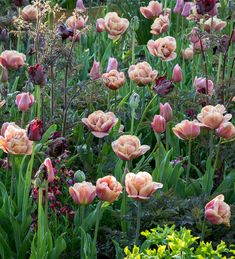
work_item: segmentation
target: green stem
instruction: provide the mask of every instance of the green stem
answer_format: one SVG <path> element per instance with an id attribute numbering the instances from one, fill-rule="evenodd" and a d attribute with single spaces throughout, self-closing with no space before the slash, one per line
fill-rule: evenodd
<path id="1" fill-rule="evenodd" d="M 15 163 L 15 159 L 14 154 L 12 157 L 11 155 L 12 165 L 11 179 L 10 194 L 11 199 L 13 199 L 14 188 L 15 178 L 14 180 L 15 175 L 15 172 L 16 168 L 15 170 L 16 165 Z"/>
<path id="2" fill-rule="evenodd" d="M 21 118 L 21 128 L 25 127 L 24 126 L 25 112 L 26 111 L 22 111 Z"/>
<path id="3" fill-rule="evenodd" d="M 206 223 L 206 219 L 204 216 L 204 219 L 202 223 L 202 227 L 201 236 L 201 240 L 203 241 L 205 237 L 205 227 Z"/>
<path id="4" fill-rule="evenodd" d="M 39 255 L 39 251 L 41 247 L 41 242 L 43 239 L 43 234 L 41 222 L 42 222 L 42 216 L 43 212 L 42 205 L 42 201 L 43 191 L 41 187 L 39 187 L 39 191 L 38 206 L 38 228 L 37 241 L 37 245 L 38 253 Z"/>
<path id="5" fill-rule="evenodd" d="M 117 90 L 114 90 L 114 93 L 115 97 L 114 95 L 115 99 L 114 110 L 114 113 L 116 113 L 117 107 Z"/>
<path id="6" fill-rule="evenodd" d="M 46 181 L 45 186 L 46 184 L 45 189 L 45 229 L 47 233 L 48 230 L 48 181 Z"/>
<path id="7" fill-rule="evenodd" d="M 80 226 L 82 227 L 84 219 L 85 213 L 85 211 L 86 205 L 80 205 Z M 84 239 L 82 233 L 81 235 L 81 239 L 80 254 L 80 258 L 84 258 L 83 251 L 84 243 Z"/>
<path id="8" fill-rule="evenodd" d="M 140 228 L 141 212 L 141 205 L 142 205 L 140 201 L 139 201 L 137 205 L 138 206 L 137 217 L 137 222 L 136 233 L 135 244 L 138 245 L 139 239 Z"/>
<path id="9" fill-rule="evenodd" d="M 187 166 L 186 177 L 186 181 L 188 181 L 190 172 L 191 162 L 191 153 L 192 143 L 192 139 L 189 139 L 188 148 L 188 161 L 186 162 L 188 162 Z"/>
<path id="10" fill-rule="evenodd" d="M 128 170 L 128 161 L 126 161 L 124 171 L 122 178 L 123 193 L 122 195 L 121 212 L 121 221 L 122 231 L 126 233 L 127 233 L 127 222 L 125 218 L 125 217 L 127 213 L 127 195 L 125 187 L 125 180 L 126 174 Z"/>
<path id="11" fill-rule="evenodd" d="M 221 69 L 223 57 L 222 53 L 220 53 L 219 56 L 219 60 L 217 74 L 217 79 L 216 82 L 218 86 L 219 83 L 220 76 L 221 72 Z"/>
<path id="12" fill-rule="evenodd" d="M 158 152 L 157 156 L 158 154 L 157 161 L 157 169 L 158 173 L 157 175 L 153 175 L 153 180 L 155 181 L 159 180 L 157 179 L 158 177 L 156 176 L 160 174 L 160 164 L 161 156 L 160 143 L 161 143 L 160 139 L 160 135 L 157 133 L 155 133 L 155 135 L 157 142 L 158 151 L 156 152 Z"/>
<path id="13" fill-rule="evenodd" d="M 132 109 L 131 112 L 131 127 L 130 134 L 132 135 L 134 130 L 134 126 L 135 114 L 135 109 Z"/>
<path id="14" fill-rule="evenodd" d="M 220 140 L 219 140 L 216 152 L 215 163 L 214 161 L 213 171 L 215 172 L 217 167 L 218 161 L 220 150 L 222 139 L 221 137 Z"/>
<path id="15" fill-rule="evenodd" d="M 169 148 L 169 133 L 170 135 L 169 131 L 169 127 L 167 122 L 166 125 L 166 152 L 168 152 Z"/>
<path id="16" fill-rule="evenodd" d="M 213 146 L 213 132 L 214 131 L 210 130 L 209 135 L 209 155 L 212 160 Z"/>
<path id="17" fill-rule="evenodd" d="M 37 105 L 36 116 L 39 120 L 41 117 L 41 89 L 39 85 L 36 85 L 35 87 L 36 95 Z"/>

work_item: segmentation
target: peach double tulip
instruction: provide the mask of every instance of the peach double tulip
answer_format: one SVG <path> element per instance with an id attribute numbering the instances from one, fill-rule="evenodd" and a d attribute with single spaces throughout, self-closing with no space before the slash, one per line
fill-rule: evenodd
<path id="1" fill-rule="evenodd" d="M 201 22 L 203 27 L 204 27 L 205 31 L 207 31 L 209 34 L 212 30 L 215 31 L 220 31 L 224 29 L 226 27 L 227 23 L 225 21 L 221 21 L 223 20 L 216 18 L 218 17 L 213 17 L 213 21 L 212 18 L 210 18 L 203 23 L 204 22 Z"/>
<path id="2" fill-rule="evenodd" d="M 83 118 L 82 121 L 91 131 L 91 133 L 95 136 L 99 138 L 102 138 L 108 135 L 112 128 L 117 124 L 118 120 L 118 118 L 112 112 L 108 112 L 106 113 L 100 110 L 98 110 L 89 115 L 88 118 Z"/>
<path id="3" fill-rule="evenodd" d="M 116 90 L 123 86 L 125 82 L 125 76 L 123 72 L 119 72 L 115 69 L 112 70 L 108 72 L 103 74 L 102 77 L 104 83 L 106 87 L 107 87 L 113 90 Z"/>
<path id="4" fill-rule="evenodd" d="M 134 81 L 140 86 L 145 86 L 152 83 L 156 78 L 158 74 L 159 73 L 155 70 L 152 70 L 152 68 L 149 63 L 145 62 L 140 62 L 139 64 L 133 65 L 130 66 L 128 72 L 130 79 Z"/>
<path id="5" fill-rule="evenodd" d="M 232 117 L 232 115 L 230 114 L 223 115 L 227 112 L 226 111 L 224 105 L 221 105 L 219 104 L 215 106 L 209 105 L 203 107 L 200 114 L 198 114 L 197 119 L 203 124 L 201 125 L 210 129 L 214 129 L 218 128 L 221 124 L 221 123 L 228 122 Z"/>
<path id="6" fill-rule="evenodd" d="M 71 16 L 67 19 L 65 23 L 66 23 L 66 24 L 70 29 L 74 31 L 84 28 L 85 26 L 86 21 L 85 20 L 82 16 L 78 16 L 72 15 L 74 16 Z"/>
<path id="7" fill-rule="evenodd" d="M 151 195 L 158 189 L 163 187 L 163 183 L 153 182 L 152 177 L 149 173 L 145 172 L 138 172 L 137 174 L 131 173 L 127 173 L 125 179 L 125 183 L 126 191 L 129 197 L 139 201 L 144 201 L 150 198 Z"/>
<path id="8" fill-rule="evenodd" d="M 99 178 L 96 183 L 96 189 L 97 197 L 102 200 L 111 203 L 118 199 L 119 196 L 122 192 L 122 188 L 121 184 L 117 181 L 115 177 L 111 175 L 109 175 L 102 178 Z"/>
<path id="9" fill-rule="evenodd" d="M 194 54 L 194 50 L 192 45 L 189 46 L 189 47 L 184 50 L 181 51 L 181 54 L 183 58 L 184 59 L 188 60 L 193 59 Z"/>
<path id="10" fill-rule="evenodd" d="M 174 37 L 166 36 L 167 37 L 157 39 L 156 41 L 152 40 L 149 40 L 147 44 L 147 47 L 151 55 L 161 58 L 162 61 L 170 61 L 176 58 L 177 54 L 174 52 L 176 49 L 176 41 Z"/>
<path id="11" fill-rule="evenodd" d="M 26 111 L 33 105 L 34 101 L 34 96 L 30 94 L 28 92 L 26 93 L 22 93 L 17 95 L 16 98 L 15 102 L 18 107 L 19 111 Z"/>
<path id="12" fill-rule="evenodd" d="M 11 50 L 6 50 L 2 52 L 0 56 L 0 65 L 5 68 L 8 69 L 14 69 L 16 70 L 25 65 L 26 60 L 26 56 L 24 54 L 17 52 L 19 51 Z"/>
<path id="13" fill-rule="evenodd" d="M 6 153 L 8 153 L 14 155 L 22 155 L 26 154 L 28 155 L 32 153 L 32 146 L 33 142 L 28 139 L 27 135 L 25 130 L 19 127 L 14 123 L 4 123 L 2 126 L 0 140 L 0 149 L 1 149 Z"/>
<path id="14" fill-rule="evenodd" d="M 138 137 L 131 135 L 122 135 L 124 136 L 120 136 L 116 141 L 112 142 L 112 148 L 116 155 L 121 159 L 126 161 L 134 159 L 146 153 L 150 148 L 150 146 L 146 145 L 141 145 Z"/>
<path id="15" fill-rule="evenodd" d="M 160 3 L 157 1 L 150 1 L 148 5 L 149 6 L 144 7 L 140 7 L 140 11 L 143 16 L 147 19 L 153 19 L 157 17 L 161 14 L 163 10 L 162 9 L 162 3 Z"/>
<path id="16" fill-rule="evenodd" d="M 230 206 L 226 203 L 224 201 L 224 195 L 220 194 L 212 200 L 206 204 L 205 209 L 205 218 L 211 223 L 216 225 L 223 224 L 227 226 L 230 226 L 230 221 L 231 213 Z"/>
<path id="17" fill-rule="evenodd" d="M 212 81 L 210 80 L 205 79 L 207 78 L 198 77 L 200 78 L 196 77 L 195 76 L 194 82 L 194 86 L 197 92 L 200 93 L 206 94 L 206 93 L 211 96 L 213 93 L 214 85 Z"/>
<path id="18" fill-rule="evenodd" d="M 169 103 L 165 103 L 165 104 L 160 103 L 160 115 L 164 117 L 166 121 L 167 122 L 168 122 L 172 120 L 172 109 Z"/>
<path id="19" fill-rule="evenodd" d="M 188 140 L 196 138 L 200 133 L 200 128 L 201 124 L 196 121 L 183 120 L 181 123 L 179 123 L 172 129 L 175 135 L 179 138 L 183 140 Z"/>
<path id="20" fill-rule="evenodd" d="M 89 182 L 84 181 L 81 183 L 76 183 L 71 187 L 69 188 L 69 192 L 72 198 L 76 204 L 85 205 L 92 203 L 96 196 L 96 187 Z"/>
<path id="21" fill-rule="evenodd" d="M 155 19 L 153 24 L 151 25 L 151 29 L 150 33 L 154 35 L 159 35 L 167 31 L 168 27 L 169 27 L 170 21 L 168 15 L 160 15 L 159 17 Z"/>
<path id="22" fill-rule="evenodd" d="M 37 20 L 38 12 L 38 10 L 32 5 L 29 5 L 25 6 L 22 10 L 21 16 L 23 19 L 24 20 L 28 22 L 35 21 Z"/>
<path id="23" fill-rule="evenodd" d="M 164 117 L 160 115 L 155 115 L 152 123 L 151 124 L 152 127 L 154 131 L 155 132 L 159 134 L 165 132 L 166 128 L 166 121 Z"/>
<path id="24" fill-rule="evenodd" d="M 217 135 L 222 138 L 227 139 L 231 139 L 235 137 L 235 126 L 230 122 L 224 122 L 226 123 L 222 123 L 216 130 Z"/>

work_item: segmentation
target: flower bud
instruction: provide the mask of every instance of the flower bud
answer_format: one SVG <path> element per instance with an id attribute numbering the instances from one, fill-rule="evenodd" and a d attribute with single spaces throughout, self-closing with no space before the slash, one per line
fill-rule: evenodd
<path id="1" fill-rule="evenodd" d="M 47 82 L 47 78 L 46 71 L 44 67 L 45 66 L 39 65 L 41 64 L 36 64 L 36 65 L 29 67 L 28 70 L 29 77 L 32 82 L 34 85 L 45 86 Z"/>
<path id="2" fill-rule="evenodd" d="M 106 73 L 107 71 L 107 73 L 111 71 L 112 70 L 118 70 L 118 62 L 116 58 L 109 57 L 107 69 Z"/>
<path id="3" fill-rule="evenodd" d="M 155 81 L 155 86 L 153 88 L 154 92 L 155 90 L 159 96 L 164 97 L 173 90 L 174 86 L 172 82 L 172 81 L 167 79 L 166 76 L 160 76 L 162 77 L 158 77 Z"/>
<path id="4" fill-rule="evenodd" d="M 34 101 L 34 96 L 28 93 L 28 92 L 26 93 L 22 93 L 17 95 L 16 98 L 15 102 L 18 107 L 19 111 L 25 111 L 27 110 L 33 105 Z"/>
<path id="5" fill-rule="evenodd" d="M 167 122 L 171 121 L 172 117 L 172 109 L 169 103 L 165 103 L 165 104 L 160 103 L 160 115 L 164 117 L 166 121 Z"/>
<path id="6" fill-rule="evenodd" d="M 86 9 L 84 5 L 83 0 L 77 0 L 76 4 L 76 8 L 80 10 L 78 11 L 85 12 L 86 10 Z"/>
<path id="7" fill-rule="evenodd" d="M 9 37 L 9 33 L 7 29 L 5 28 L 0 27 L 0 41 L 5 42 L 7 41 Z"/>
<path id="8" fill-rule="evenodd" d="M 86 177 L 84 172 L 80 170 L 77 170 L 74 174 L 74 178 L 75 182 L 82 182 L 86 180 Z"/>
<path id="9" fill-rule="evenodd" d="M 182 80 L 182 70 L 181 68 L 177 63 L 173 69 L 173 71 L 172 80 L 175 82 L 181 82 Z"/>
<path id="10" fill-rule="evenodd" d="M 52 165 L 52 163 L 50 159 L 51 158 L 46 158 L 43 163 L 44 167 L 45 166 L 47 174 L 47 180 L 49 183 L 53 182 L 55 177 L 54 174 L 54 169 Z"/>
<path id="11" fill-rule="evenodd" d="M 154 131 L 155 132 L 159 134 L 164 132 L 166 129 L 166 121 L 164 117 L 160 115 L 155 115 L 152 123 L 151 124 L 152 127 Z"/>
<path id="12" fill-rule="evenodd" d="M 98 20 L 97 18 L 96 25 L 96 31 L 100 33 L 101 32 L 105 31 L 105 20 L 103 18 L 99 18 Z"/>
<path id="13" fill-rule="evenodd" d="M 220 125 L 218 129 L 216 129 L 216 132 L 218 136 L 223 138 L 226 139 L 231 139 L 235 137 L 235 126 L 230 122 L 225 122 Z"/>
<path id="14" fill-rule="evenodd" d="M 129 104 L 130 108 L 135 110 L 136 109 L 138 108 L 140 101 L 140 97 L 137 93 L 133 92 L 129 99 Z"/>
<path id="15" fill-rule="evenodd" d="M 136 31 L 139 29 L 139 20 L 138 16 L 134 16 L 132 19 L 133 30 Z"/>
<path id="16" fill-rule="evenodd" d="M 193 4 L 190 2 L 186 2 L 184 5 L 182 12 L 182 16 L 187 17 L 190 15 L 190 12 L 192 8 Z"/>
<path id="17" fill-rule="evenodd" d="M 44 133 L 43 125 L 42 121 L 36 118 L 37 119 L 32 120 L 29 124 L 27 130 L 27 135 L 29 139 L 29 140 L 34 141 L 39 141 L 41 140 Z"/>
<path id="18" fill-rule="evenodd" d="M 95 59 L 93 62 L 93 65 L 90 71 L 89 75 L 92 80 L 96 80 L 100 78 L 101 77 L 100 68 L 100 62 L 97 62 Z"/>

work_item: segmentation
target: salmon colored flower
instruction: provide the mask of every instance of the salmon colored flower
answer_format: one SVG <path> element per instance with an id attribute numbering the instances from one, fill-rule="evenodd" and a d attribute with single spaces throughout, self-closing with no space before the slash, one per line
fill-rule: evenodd
<path id="1" fill-rule="evenodd" d="M 205 94 L 212 95 L 213 93 L 214 85 L 212 81 L 210 80 L 206 80 L 206 78 L 198 77 L 200 78 L 195 77 L 194 82 L 194 86 L 197 92 L 201 94 Z"/>
<path id="2" fill-rule="evenodd" d="M 231 139 L 235 137 L 235 126 L 230 122 L 224 122 L 226 123 L 222 123 L 219 127 L 219 128 L 216 129 L 216 132 L 218 136 L 223 138 L 226 139 Z"/>
<path id="3" fill-rule="evenodd" d="M 122 36 L 120 35 L 124 34 L 127 29 L 129 25 L 129 21 L 128 20 L 124 18 L 120 18 L 116 12 L 111 12 L 107 13 L 104 19 L 105 21 L 105 30 L 107 31 L 108 35 L 109 38 L 113 40 L 117 40 Z"/>
<path id="4" fill-rule="evenodd" d="M 92 203 L 96 196 L 96 187 L 89 182 L 84 181 L 81 183 L 76 183 L 71 187 L 69 188 L 69 192 L 72 198 L 76 204 L 85 205 Z"/>
<path id="5" fill-rule="evenodd" d="M 107 73 L 104 73 L 102 76 L 102 77 L 104 84 L 109 88 L 113 90 L 116 90 L 123 86 L 125 82 L 125 76 L 123 72 L 118 72 L 118 71 L 114 69 Z"/>
<path id="6" fill-rule="evenodd" d="M 96 31 L 100 33 L 101 32 L 105 31 L 105 20 L 103 18 L 99 18 L 98 20 L 97 18 L 96 25 Z"/>
<path id="7" fill-rule="evenodd" d="M 52 165 L 52 163 L 50 159 L 51 158 L 46 158 L 43 163 L 43 164 L 46 168 L 47 173 L 47 177 L 48 183 L 49 183 L 53 182 L 55 178 L 54 173 L 54 169 Z"/>
<path id="8" fill-rule="evenodd" d="M 157 1 L 150 1 L 147 7 L 140 7 L 140 11 L 143 16 L 147 19 L 153 19 L 157 17 L 161 14 L 163 10 L 162 9 L 162 3 L 160 3 Z"/>
<path id="9" fill-rule="evenodd" d="M 166 121 L 164 117 L 160 115 L 155 115 L 152 123 L 151 124 L 152 127 L 154 131 L 155 132 L 159 134 L 165 132 L 166 128 Z"/>
<path id="10" fill-rule="evenodd" d="M 141 145 L 138 137 L 131 135 L 122 135 L 124 136 L 120 136 L 116 141 L 112 142 L 112 148 L 113 150 L 119 158 L 126 161 L 134 159 L 146 153 L 150 148 L 150 146 L 146 145 Z"/>
<path id="11" fill-rule="evenodd" d="M 224 29 L 226 27 L 227 23 L 228 22 L 222 21 L 223 20 L 216 18 L 218 17 L 213 17 L 213 21 L 212 18 L 210 18 L 203 23 L 201 20 L 201 23 L 203 26 L 206 32 L 207 31 L 209 33 L 212 31 L 210 30 L 216 31 L 220 31 Z"/>
<path id="12" fill-rule="evenodd" d="M 18 107 L 19 111 L 26 111 L 33 105 L 34 101 L 34 96 L 30 94 L 28 92 L 26 93 L 22 93 L 17 95 L 16 98 L 15 102 Z"/>
<path id="13" fill-rule="evenodd" d="M 185 58 L 186 60 L 189 59 L 193 59 L 194 53 L 193 47 L 191 46 L 190 46 L 184 50 L 183 49 L 181 53 L 184 60 Z"/>
<path id="14" fill-rule="evenodd" d="M 223 115 L 227 112 L 226 111 L 224 105 L 221 105 L 219 104 L 215 106 L 209 105 L 203 107 L 200 114 L 198 114 L 197 119 L 201 122 L 203 126 L 208 128 L 210 129 L 214 129 L 218 128 L 221 124 L 221 123 L 228 122 L 232 117 L 232 115 L 230 114 Z"/>
<path id="15" fill-rule="evenodd" d="M 221 194 L 217 196 L 212 200 L 206 204 L 205 209 L 205 218 L 211 223 L 216 225 L 223 224 L 229 227 L 230 225 L 230 221 L 231 213 L 230 206 L 226 203 L 224 201 L 224 195 Z"/>
<path id="16" fill-rule="evenodd" d="M 99 178 L 96 183 L 96 189 L 97 197 L 102 200 L 111 203 L 118 199 L 119 196 L 122 192 L 122 187 L 120 183 L 118 182 L 114 176 L 109 175 L 102 178 Z"/>
<path id="17" fill-rule="evenodd" d="M 129 68 L 128 72 L 130 79 L 136 82 L 138 86 L 143 86 L 151 84 L 156 78 L 158 74 L 159 73 L 155 70 L 152 70 L 152 68 L 149 63 L 145 62 L 142 62 L 135 65 L 131 65 Z"/>
<path id="18" fill-rule="evenodd" d="M 91 133 L 95 136 L 99 138 L 102 138 L 108 135 L 112 128 L 117 124 L 118 120 L 118 118 L 112 112 L 108 112 L 106 113 L 100 110 L 98 110 L 89 115 L 88 118 L 83 118 L 82 121 L 91 131 Z"/>
<path id="19" fill-rule="evenodd" d="M 0 56 L 0 65 L 5 68 L 8 69 L 14 69 L 16 70 L 25 65 L 26 60 L 26 56 L 24 54 L 17 52 L 19 51 L 11 50 L 6 50 L 2 52 Z"/>
<path id="20" fill-rule="evenodd" d="M 181 68 L 177 63 L 173 69 L 173 71 L 172 80 L 175 82 L 181 82 L 182 80 L 182 70 Z"/>
<path id="21" fill-rule="evenodd" d="M 29 140 L 26 134 L 26 130 L 23 129 L 19 127 L 14 123 L 3 123 L 1 132 L 2 136 L 0 136 L 0 149 L 1 149 L 6 153 L 8 153 L 14 155 L 28 155 L 32 153 L 32 146 L 33 142 Z"/>
<path id="22" fill-rule="evenodd" d="M 176 54 L 174 51 L 176 50 L 176 42 L 175 38 L 169 36 L 165 36 L 167 37 L 157 39 L 156 41 L 152 40 L 149 40 L 147 44 L 148 49 L 151 55 L 161 58 L 162 61 L 169 61 L 175 59 L 177 55 Z"/>
<path id="23" fill-rule="evenodd" d="M 21 17 L 22 15 L 23 20 L 27 21 L 28 22 L 35 21 L 37 20 L 38 12 L 36 8 L 32 5 L 29 5 L 25 6 L 22 10 Z"/>
<path id="24" fill-rule="evenodd" d="M 86 21 L 85 20 L 82 16 L 76 17 L 78 16 L 72 15 L 74 16 L 70 16 L 66 21 L 67 22 L 65 22 L 68 27 L 74 31 L 84 28 L 85 26 Z"/>
<path id="25" fill-rule="evenodd" d="M 201 125 L 196 120 L 192 121 L 187 120 L 184 120 L 180 123 L 179 123 L 172 129 L 175 135 L 179 138 L 183 140 L 188 140 L 196 138 L 200 133 L 200 127 Z"/>
<path id="26" fill-rule="evenodd" d="M 126 192 L 128 193 L 128 197 L 132 198 L 135 200 L 141 201 L 145 201 L 150 198 L 151 195 L 158 189 L 162 188 L 164 184 L 156 182 L 153 182 L 152 177 L 149 173 L 145 172 L 138 172 L 137 174 L 131 173 L 127 173 L 125 178 L 125 182 Z"/>
<path id="27" fill-rule="evenodd" d="M 153 24 L 152 24 L 150 33 L 154 35 L 159 35 L 167 31 L 170 21 L 169 22 L 169 18 L 166 14 L 165 16 L 161 15 L 159 17 L 155 19 Z"/>
<path id="28" fill-rule="evenodd" d="M 90 71 L 89 75 L 92 80 L 96 80 L 100 78 L 101 77 L 100 66 L 100 62 L 98 62 L 95 60 L 94 59 L 92 67 Z"/>
<path id="29" fill-rule="evenodd" d="M 172 109 L 169 103 L 165 103 L 165 104 L 160 103 L 160 115 L 164 117 L 166 121 L 167 122 L 168 122 L 172 120 Z"/>

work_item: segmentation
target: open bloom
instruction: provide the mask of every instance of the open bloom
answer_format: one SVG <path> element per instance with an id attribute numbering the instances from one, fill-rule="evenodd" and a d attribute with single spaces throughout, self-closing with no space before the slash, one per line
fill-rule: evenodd
<path id="1" fill-rule="evenodd" d="M 116 141 L 112 142 L 112 148 L 113 150 L 120 159 L 128 161 L 136 158 L 146 153 L 150 148 L 150 146 L 146 145 L 141 145 L 138 137 L 131 135 L 122 135 L 124 136 L 120 136 Z"/>
<path id="2" fill-rule="evenodd" d="M 217 225 L 222 224 L 227 225 L 225 226 L 230 226 L 230 221 L 231 213 L 230 206 L 226 203 L 224 201 L 224 195 L 220 194 L 212 200 L 206 204 L 205 209 L 205 216 L 207 220 L 213 224 Z"/>
<path id="3" fill-rule="evenodd" d="M 131 173 L 127 173 L 125 178 L 125 182 L 126 190 L 128 194 L 128 197 L 135 199 L 135 200 L 144 201 L 150 198 L 151 195 L 158 189 L 163 187 L 163 183 L 154 182 L 152 181 L 152 177 L 149 173 L 145 172 L 138 172 L 137 174 Z"/>
<path id="4" fill-rule="evenodd" d="M 37 20 L 38 12 L 36 8 L 32 5 L 29 5 L 25 6 L 22 10 L 21 17 L 22 15 L 23 20 L 30 22 L 31 21 L 35 21 Z"/>
<path id="5" fill-rule="evenodd" d="M 125 82 L 125 76 L 123 72 L 119 72 L 115 69 L 112 70 L 108 72 L 103 74 L 102 77 L 104 84 L 109 88 L 113 90 L 116 90 L 123 86 Z"/>
<path id="6" fill-rule="evenodd" d="M 6 50 L 2 52 L 0 56 L 0 65 L 7 69 L 14 69 L 16 70 L 25 65 L 26 60 L 26 56 L 24 54 L 17 52 L 19 51 L 11 50 Z"/>
<path id="7" fill-rule="evenodd" d="M 140 7 L 140 11 L 143 16 L 148 19 L 153 19 L 157 17 L 161 14 L 163 10 L 162 9 L 162 3 L 160 3 L 157 1 L 150 1 L 147 7 Z"/>
<path id="8" fill-rule="evenodd" d="M 172 120 L 172 109 L 169 103 L 165 103 L 165 104 L 160 103 L 160 115 L 164 117 L 166 121 L 167 122 L 168 122 Z"/>
<path id="9" fill-rule="evenodd" d="M 112 112 L 108 112 L 106 113 L 100 110 L 98 110 L 89 115 L 88 118 L 83 118 L 82 121 L 91 131 L 91 133 L 95 136 L 99 138 L 102 138 L 108 135 L 111 130 L 116 124 L 118 122 L 118 118 Z"/>
<path id="10" fill-rule="evenodd" d="M 179 123 L 172 129 L 175 135 L 179 138 L 183 140 L 187 140 L 196 138 L 200 133 L 200 122 L 199 124 L 196 120 L 194 121 L 184 120 L 180 123 Z"/>
<path id="11" fill-rule="evenodd" d="M 98 62 L 95 60 L 94 59 L 92 67 L 90 71 L 89 75 L 92 80 L 96 80 L 100 78 L 101 77 L 100 68 L 100 62 Z"/>
<path id="12" fill-rule="evenodd" d="M 153 88 L 154 92 L 155 90 L 159 96 L 164 97 L 168 94 L 173 90 L 174 86 L 171 80 L 169 80 L 165 77 L 167 76 L 166 75 L 158 77 L 155 81 L 155 86 Z"/>
<path id="13" fill-rule="evenodd" d="M 144 86 L 149 84 L 153 82 L 156 78 L 158 74 L 159 73 L 155 70 L 152 70 L 152 68 L 149 63 L 145 62 L 140 62 L 139 64 L 133 65 L 130 66 L 128 72 L 130 79 L 134 81 L 140 86 Z"/>
<path id="14" fill-rule="evenodd" d="M 155 132 L 159 134 L 164 132 L 166 129 L 166 121 L 164 117 L 160 115 L 155 115 L 152 123 L 151 124 L 152 127 L 154 131 Z"/>
<path id="15" fill-rule="evenodd" d="M 42 121 L 36 118 L 37 119 L 32 120 L 28 125 L 27 130 L 27 135 L 29 139 L 29 140 L 34 141 L 39 141 L 41 140 L 44 133 L 43 125 Z"/>
<path id="16" fill-rule="evenodd" d="M 69 188 L 69 192 L 72 198 L 76 204 L 85 205 L 92 203 L 96 196 L 96 187 L 89 182 L 84 181 L 81 183 L 76 183 L 71 187 Z"/>
<path id="17" fill-rule="evenodd" d="M 105 21 L 105 30 L 107 31 L 108 35 L 109 38 L 113 40 L 117 40 L 122 36 L 120 35 L 124 34 L 127 29 L 129 25 L 129 21 L 128 20 L 124 18 L 120 18 L 116 12 L 111 12 L 107 13 L 104 19 Z"/>
<path id="18" fill-rule="evenodd" d="M 22 155 L 26 154 L 28 155 L 32 153 L 32 146 L 33 142 L 29 140 L 26 134 L 26 130 L 23 129 L 19 127 L 14 123 L 3 123 L 1 132 L 2 136 L 0 136 L 0 149 L 1 149 L 6 153 L 12 154 L 15 155 Z"/>
<path id="19" fill-rule="evenodd" d="M 221 123 L 228 122 L 232 117 L 232 115 L 230 114 L 223 115 L 227 112 L 226 111 L 224 105 L 221 105 L 219 104 L 215 106 L 209 105 L 203 107 L 200 114 L 198 114 L 197 119 L 201 122 L 203 126 L 208 128 L 211 129 L 215 129 L 219 127 Z"/>
<path id="20" fill-rule="evenodd" d="M 210 30 L 216 31 L 220 31 L 224 29 L 226 27 L 227 23 L 224 21 L 222 21 L 222 20 L 215 17 L 214 16 L 212 21 L 212 18 L 210 18 L 203 23 L 204 29 L 209 33 L 212 31 Z"/>
<path id="21" fill-rule="evenodd" d="M 28 92 L 26 93 L 22 93 L 17 95 L 16 98 L 15 102 L 18 107 L 19 111 L 25 111 L 27 110 L 33 105 L 34 101 L 34 96 L 28 93 Z"/>
<path id="22" fill-rule="evenodd" d="M 194 82 L 194 86 L 196 90 L 198 93 L 212 95 L 213 93 L 214 85 L 212 81 L 210 80 L 205 79 L 207 78 L 198 77 L 200 78 L 195 77 Z"/>
<path id="23" fill-rule="evenodd" d="M 167 37 L 157 39 L 156 41 L 152 40 L 149 40 L 147 44 L 147 47 L 151 55 L 161 58 L 162 61 L 169 61 L 175 59 L 177 55 L 174 51 L 176 50 L 176 42 L 175 38 L 169 36 L 165 36 Z"/>
<path id="24" fill-rule="evenodd" d="M 175 82 L 181 82 L 182 80 L 182 70 L 181 68 L 177 63 L 173 69 L 173 71 L 172 80 Z"/>
<path id="25" fill-rule="evenodd" d="M 170 21 L 169 22 L 169 18 L 166 14 L 165 16 L 161 15 L 159 17 L 155 19 L 153 24 L 152 24 L 150 33 L 154 35 L 159 35 L 167 31 Z"/>
<path id="26" fill-rule="evenodd" d="M 119 196 L 122 192 L 122 187 L 120 183 L 118 182 L 114 176 L 109 175 L 102 178 L 99 178 L 96 183 L 96 191 L 98 198 L 102 200 L 107 201 L 110 203 L 111 203 L 118 199 Z"/>
<path id="27" fill-rule="evenodd" d="M 226 139 L 233 139 L 231 138 L 235 137 L 235 126 L 230 122 L 224 122 L 226 123 L 222 123 L 219 127 L 219 128 L 216 129 L 216 132 L 218 136 L 223 138 Z"/>
<path id="28" fill-rule="evenodd" d="M 55 178 L 54 173 L 54 169 L 51 161 L 50 158 L 46 158 L 43 163 L 44 167 L 45 166 L 47 173 L 47 177 L 48 183 L 49 183 L 53 182 Z"/>
<path id="29" fill-rule="evenodd" d="M 198 13 L 200 14 L 204 14 L 212 12 L 216 7 L 216 0 L 197 0 L 196 3 L 196 8 Z"/>
<path id="30" fill-rule="evenodd" d="M 66 25 L 71 29 L 74 31 L 81 29 L 85 27 L 85 23 L 86 23 L 85 19 L 81 16 L 76 17 L 75 15 L 71 16 L 66 20 Z"/>

